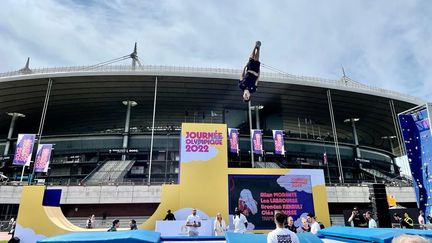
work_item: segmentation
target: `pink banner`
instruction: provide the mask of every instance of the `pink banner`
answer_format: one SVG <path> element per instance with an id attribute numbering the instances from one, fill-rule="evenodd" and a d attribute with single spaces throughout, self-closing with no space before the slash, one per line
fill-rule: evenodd
<path id="1" fill-rule="evenodd" d="M 53 145 L 51 144 L 40 144 L 37 151 L 35 163 L 35 172 L 47 172 L 50 160 L 52 148 Z"/>
<path id="2" fill-rule="evenodd" d="M 273 130 L 273 137 L 275 149 L 275 154 L 278 155 L 283 155 L 285 154 L 284 141 L 284 137 L 283 139 L 284 133 L 283 135 L 283 130 Z"/>
<path id="3" fill-rule="evenodd" d="M 18 136 L 15 153 L 13 161 L 13 165 L 29 166 L 31 161 L 32 154 L 35 138 L 35 134 L 19 134 Z"/>
<path id="4" fill-rule="evenodd" d="M 252 138 L 253 142 L 254 154 L 257 154 L 262 155 L 263 153 L 262 137 L 262 133 L 261 130 L 253 129 L 251 129 L 253 137 Z"/>
<path id="5" fill-rule="evenodd" d="M 238 154 L 239 150 L 239 137 L 238 139 L 239 134 L 238 129 L 234 128 L 228 128 L 228 132 L 229 136 L 230 147 L 229 151 L 232 153 L 234 153 Z"/>

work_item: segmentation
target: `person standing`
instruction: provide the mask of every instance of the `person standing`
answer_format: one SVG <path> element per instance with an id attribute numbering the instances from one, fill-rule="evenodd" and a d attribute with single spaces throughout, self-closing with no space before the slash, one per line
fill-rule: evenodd
<path id="1" fill-rule="evenodd" d="M 136 220 L 132 219 L 131 219 L 129 223 L 130 229 L 131 230 L 138 230 Z"/>
<path id="2" fill-rule="evenodd" d="M 348 218 L 348 223 L 351 223 L 353 227 L 366 227 L 367 225 L 367 223 L 365 219 L 362 215 L 359 214 L 359 211 L 357 207 L 354 207 L 351 215 L 349 219 Z"/>
<path id="3" fill-rule="evenodd" d="M 316 221 L 315 215 L 312 213 L 308 213 L 307 216 L 307 220 L 310 225 L 310 232 L 313 234 L 317 234 L 320 229 L 321 229 L 319 223 L 317 222 Z"/>
<path id="4" fill-rule="evenodd" d="M 165 218 L 164 221 L 166 220 L 171 221 L 172 220 L 176 220 L 176 219 L 173 213 L 171 213 L 171 210 L 168 210 Z"/>
<path id="5" fill-rule="evenodd" d="M 248 222 L 246 218 L 241 212 L 238 208 L 235 208 L 235 213 L 233 217 L 234 231 L 234 233 L 244 233 L 248 230 L 247 229 Z"/>
<path id="6" fill-rule="evenodd" d="M 398 223 L 397 227 L 394 225 L 393 224 L 393 228 L 400 228 L 404 227 L 402 225 L 402 221 L 403 221 L 401 217 L 398 213 L 394 213 L 393 216 L 394 220 Z"/>
<path id="7" fill-rule="evenodd" d="M 310 232 L 310 228 L 306 218 L 302 217 L 301 220 L 302 225 L 298 228 L 297 229 L 297 233 L 303 233 Z"/>
<path id="8" fill-rule="evenodd" d="M 287 220 L 287 224 L 286 228 L 295 233 L 297 233 L 297 227 L 294 226 L 294 221 L 292 216 L 288 216 Z"/>
<path id="9" fill-rule="evenodd" d="M 214 230 L 215 236 L 224 236 L 225 232 L 227 229 L 226 223 L 225 222 L 222 217 L 221 213 L 217 213 L 216 218 L 214 222 Z"/>
<path id="10" fill-rule="evenodd" d="M 113 219 L 112 226 L 108 231 L 109 232 L 113 232 L 118 230 L 116 229 L 120 227 L 120 225 L 119 220 L 117 219 L 115 219 L 114 221 Z"/>
<path id="11" fill-rule="evenodd" d="M 194 207 L 192 210 L 192 214 L 188 216 L 186 221 L 186 225 L 188 228 L 189 237 L 190 236 L 198 236 L 199 234 L 198 228 L 201 227 L 201 220 L 199 216 L 197 215 L 197 211 Z"/>
<path id="12" fill-rule="evenodd" d="M 422 210 L 419 211 L 418 221 L 420 229 L 425 229 L 425 223 L 424 214 Z"/>
<path id="13" fill-rule="evenodd" d="M 267 235 L 267 243 L 299 243 L 299 240 L 297 235 L 288 229 L 284 228 L 284 224 L 286 220 L 286 216 L 282 213 L 281 212 L 277 212 L 274 216 L 274 220 L 276 227 L 276 229 L 271 232 Z"/>
<path id="14" fill-rule="evenodd" d="M 90 220 L 91 220 L 91 227 L 94 228 L 96 227 L 96 221 L 95 216 L 93 213 Z"/>
<path id="15" fill-rule="evenodd" d="M 373 217 L 373 213 L 369 211 L 367 211 L 365 215 L 366 216 L 366 220 L 368 220 L 368 228 L 377 228 L 377 224 Z"/>
<path id="16" fill-rule="evenodd" d="M 401 223 L 402 228 L 413 229 L 414 224 L 412 218 L 407 214 L 409 213 L 404 213 L 404 218 L 402 222 Z"/>

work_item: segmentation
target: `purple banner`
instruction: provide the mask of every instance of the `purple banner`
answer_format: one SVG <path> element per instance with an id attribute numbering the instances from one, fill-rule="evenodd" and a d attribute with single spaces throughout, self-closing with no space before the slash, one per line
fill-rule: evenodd
<path id="1" fill-rule="evenodd" d="M 285 154 L 284 141 L 284 137 L 283 139 L 284 133 L 283 135 L 283 130 L 273 130 L 273 137 L 275 149 L 275 154 L 278 155 L 283 155 Z"/>
<path id="2" fill-rule="evenodd" d="M 238 142 L 239 140 L 238 136 L 239 134 L 238 129 L 234 128 L 228 128 L 229 139 L 230 143 L 230 147 L 229 151 L 232 153 L 234 153 L 238 154 L 239 150 L 239 146 Z"/>
<path id="3" fill-rule="evenodd" d="M 253 135 L 252 139 L 253 141 L 254 154 L 257 154 L 262 155 L 263 153 L 262 138 L 262 134 L 261 130 L 253 129 L 251 130 Z"/>
<path id="4" fill-rule="evenodd" d="M 30 164 L 35 137 L 35 134 L 19 134 L 18 136 L 16 148 L 13 163 L 13 165 L 29 166 Z"/>
<path id="5" fill-rule="evenodd" d="M 50 160 L 52 148 L 53 145 L 51 144 L 40 144 L 37 151 L 35 163 L 35 172 L 47 172 Z"/>

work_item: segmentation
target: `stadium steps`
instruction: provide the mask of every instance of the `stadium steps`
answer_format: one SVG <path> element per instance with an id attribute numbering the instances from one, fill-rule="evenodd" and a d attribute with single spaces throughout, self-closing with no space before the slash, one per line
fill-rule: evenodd
<path id="1" fill-rule="evenodd" d="M 107 182 L 116 182 L 123 181 L 123 178 L 127 172 L 133 165 L 135 161 L 133 160 L 124 160 L 126 161 L 118 160 L 108 160 L 86 179 L 85 183 L 88 184 L 97 184 Z"/>
<path id="2" fill-rule="evenodd" d="M 374 169 L 363 168 L 361 167 L 360 169 L 365 172 L 369 174 L 378 178 L 385 179 L 383 180 L 391 181 L 395 179 L 396 178 L 393 178 L 381 172 Z"/>
<path id="3" fill-rule="evenodd" d="M 104 220 L 100 217 L 96 217 L 95 220 L 95 228 L 107 228 L 111 227 L 113 219 L 118 219 L 120 220 L 120 224 L 122 228 L 127 228 L 130 219 L 135 219 L 137 223 L 137 224 L 141 224 L 146 221 L 149 217 L 150 216 L 121 216 L 115 217 L 109 216 Z M 85 228 L 87 223 L 88 217 L 68 217 L 67 219 L 73 224 L 79 227 Z"/>
<path id="4" fill-rule="evenodd" d="M 281 168 L 277 163 L 273 162 L 258 162 L 260 161 L 256 162 L 255 163 L 256 168 Z"/>

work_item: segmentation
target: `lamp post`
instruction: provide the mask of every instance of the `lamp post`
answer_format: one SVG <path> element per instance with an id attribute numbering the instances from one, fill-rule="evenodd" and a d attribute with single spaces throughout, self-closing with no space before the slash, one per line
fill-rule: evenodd
<path id="1" fill-rule="evenodd" d="M 396 135 L 391 135 L 389 136 L 382 136 L 381 139 L 388 139 L 390 144 L 391 152 L 393 155 L 394 153 L 394 148 L 392 140 L 398 137 L 394 136 Z M 392 166 L 393 171 L 391 172 L 395 172 L 396 171 L 395 167 L 396 169 L 396 165 L 394 160 L 392 157 L 392 162 L 393 168 Z"/>
<path id="2" fill-rule="evenodd" d="M 358 138 L 355 123 L 359 121 L 361 119 L 359 118 L 349 118 L 344 120 L 345 123 L 349 123 L 350 121 L 353 131 L 353 135 L 355 147 L 356 153 L 357 158 L 361 159 L 361 151 L 360 153 Z"/>
<path id="3" fill-rule="evenodd" d="M 259 114 L 259 110 L 261 110 L 265 107 L 261 105 L 256 105 L 254 106 L 250 106 L 249 114 L 250 122 L 250 127 L 251 133 L 250 131 L 251 140 L 250 138 L 251 144 L 251 151 L 252 167 L 254 167 L 254 163 L 253 158 L 254 157 L 253 152 L 253 142 L 252 135 L 253 137 L 252 130 L 251 111 L 255 111 L 256 125 L 256 129 L 260 129 L 260 123 Z M 262 159 L 261 156 L 258 156 L 258 161 L 260 161 L 261 163 Z"/>
<path id="4" fill-rule="evenodd" d="M 125 154 L 122 155 L 122 161 L 125 161 L 126 159 L 126 154 L 128 146 L 129 133 L 130 123 L 130 119 L 131 107 L 134 107 L 139 104 L 135 101 L 132 101 L 128 100 L 126 101 L 122 101 L 122 104 L 126 106 L 127 106 L 127 110 L 126 115 L 124 133 L 123 140 L 123 144 L 122 148 L 124 149 Z"/>
<path id="5" fill-rule="evenodd" d="M 15 126 L 16 120 L 21 117 L 25 117 L 25 115 L 21 113 L 14 112 L 12 113 L 6 113 L 7 115 L 12 116 L 12 117 L 8 134 L 7 139 L 5 146 L 3 155 L 6 156 L 9 154 L 11 140 Z M 0 168 L 3 168 L 5 164 L 4 160 L 2 160 L 0 164 Z"/>

